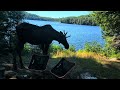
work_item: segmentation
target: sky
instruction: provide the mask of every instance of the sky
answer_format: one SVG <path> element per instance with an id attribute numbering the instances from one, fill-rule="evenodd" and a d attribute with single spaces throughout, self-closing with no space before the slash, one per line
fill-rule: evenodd
<path id="1" fill-rule="evenodd" d="M 45 17 L 58 18 L 64 17 L 75 16 L 86 15 L 90 13 L 90 11 L 26 11 L 26 12 L 34 14 Z"/>

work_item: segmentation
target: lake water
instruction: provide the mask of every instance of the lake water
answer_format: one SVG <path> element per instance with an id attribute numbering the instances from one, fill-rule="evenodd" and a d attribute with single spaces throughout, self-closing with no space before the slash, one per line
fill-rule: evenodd
<path id="1" fill-rule="evenodd" d="M 54 29 L 58 31 L 62 31 L 64 30 L 69 33 L 66 35 L 71 35 L 71 37 L 67 38 L 68 42 L 70 45 L 74 45 L 76 49 L 76 50 L 83 49 L 86 42 L 91 42 L 95 41 L 99 43 L 103 46 L 104 46 L 105 42 L 103 38 L 102 39 L 102 34 L 101 30 L 102 31 L 100 27 L 99 26 L 95 26 L 81 25 L 72 24 L 68 24 L 57 22 L 48 21 L 32 20 L 25 20 L 25 21 L 30 23 L 33 24 L 40 26 L 47 25 L 45 24 L 50 24 Z M 60 44 L 56 41 L 51 42 L 53 43 L 56 44 Z"/>

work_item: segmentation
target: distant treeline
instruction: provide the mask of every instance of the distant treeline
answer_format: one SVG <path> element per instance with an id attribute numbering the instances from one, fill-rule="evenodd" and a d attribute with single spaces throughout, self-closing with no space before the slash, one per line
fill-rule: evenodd
<path id="1" fill-rule="evenodd" d="M 25 12 L 24 20 L 25 19 L 33 20 L 37 20 L 50 21 L 57 21 L 57 19 L 48 17 L 43 17 L 33 14 L 32 14 Z"/>
<path id="2" fill-rule="evenodd" d="M 76 17 L 72 17 L 58 18 L 53 18 L 47 17 L 43 17 L 33 14 L 32 14 L 25 12 L 25 18 L 24 16 L 25 19 L 36 20 L 50 21 L 57 21 L 63 23 L 74 24 L 85 25 L 89 25 L 96 26 L 97 25 L 94 20 L 94 18 L 90 15 L 84 15 Z"/>
<path id="3" fill-rule="evenodd" d="M 83 15 L 81 16 L 75 17 L 71 17 L 61 18 L 60 21 L 62 23 L 75 24 L 85 25 L 89 25 L 96 26 L 97 25 L 95 21 L 94 22 L 94 18 L 90 15 Z"/>

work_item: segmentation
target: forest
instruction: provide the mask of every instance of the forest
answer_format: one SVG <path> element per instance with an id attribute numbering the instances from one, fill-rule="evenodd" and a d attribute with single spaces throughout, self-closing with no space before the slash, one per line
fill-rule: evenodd
<path id="1" fill-rule="evenodd" d="M 51 44 L 49 50 L 48 49 L 49 55 L 49 59 L 48 63 L 46 67 L 46 70 L 42 71 L 32 69 L 28 69 L 33 53 L 34 54 L 40 55 L 41 51 L 40 46 L 32 47 L 27 42 L 24 46 L 24 49 L 21 55 L 23 59 L 23 63 L 25 64 L 26 69 L 20 69 L 19 63 L 17 63 L 18 67 L 17 71 L 13 70 L 14 61 L 13 57 L 17 57 L 16 54 L 15 50 L 17 46 L 17 43 L 16 45 L 18 39 L 16 34 L 15 27 L 25 19 L 42 20 L 51 20 L 56 21 L 56 19 L 47 18 L 45 17 L 41 17 L 34 15 L 26 15 L 26 11 L 0 11 L 0 78 L 3 79 L 58 79 L 53 73 L 50 72 L 51 69 L 60 62 L 62 58 L 64 58 L 68 61 L 74 63 L 75 63 L 75 65 L 64 77 L 60 78 L 59 79 L 120 79 L 120 11 L 93 11 L 90 15 L 84 16 L 74 17 L 70 17 L 57 19 L 59 21 L 65 23 L 75 24 L 92 25 L 97 25 L 101 27 L 103 31 L 102 30 L 102 34 L 106 42 L 105 46 L 103 47 L 98 43 L 97 42 L 87 43 L 85 44 L 84 49 L 76 51 L 74 46 L 70 45 L 69 49 L 65 49 L 58 45 Z M 83 77 L 87 75 L 92 77 Z M 63 35 L 67 35 L 64 31 Z"/>
<path id="2" fill-rule="evenodd" d="M 24 16 L 25 14 L 24 19 L 34 20 L 38 20 L 49 21 L 57 21 L 57 19 L 48 17 L 44 17 L 33 14 L 26 12 L 24 12 Z"/>
<path id="3" fill-rule="evenodd" d="M 83 16 L 73 17 L 69 17 L 61 18 L 58 20 L 62 23 L 74 24 L 83 25 L 87 25 L 96 26 L 97 25 L 95 21 L 94 22 L 94 17 L 93 17 L 90 15 L 81 15 Z"/>
<path id="4" fill-rule="evenodd" d="M 76 17 L 72 17 L 58 18 L 53 18 L 47 17 L 43 17 L 33 14 L 32 14 L 25 12 L 25 17 L 23 18 L 27 19 L 36 20 L 51 21 L 57 21 L 63 23 L 74 24 L 83 25 L 87 25 L 96 26 L 97 25 L 95 21 L 94 22 L 94 17 L 93 17 L 90 15 L 84 15 Z"/>

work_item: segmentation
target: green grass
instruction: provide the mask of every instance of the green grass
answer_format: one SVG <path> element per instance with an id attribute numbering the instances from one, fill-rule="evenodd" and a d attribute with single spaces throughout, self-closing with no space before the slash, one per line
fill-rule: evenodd
<path id="1" fill-rule="evenodd" d="M 50 58 L 47 65 L 47 69 L 50 70 L 62 59 L 60 58 L 65 58 L 67 60 L 75 63 L 75 67 L 73 67 L 69 73 L 64 77 L 67 79 L 77 79 L 79 78 L 81 73 L 86 72 L 88 72 L 95 76 L 99 79 L 120 79 L 120 62 L 116 61 L 112 61 L 108 60 L 108 57 L 104 56 L 104 54 L 96 52 L 97 51 L 97 50 L 101 50 L 100 49 L 99 47 L 96 47 L 97 49 L 95 52 L 95 49 L 93 48 L 90 50 L 89 48 L 82 50 L 75 51 L 75 49 L 72 45 L 68 50 L 65 50 L 64 48 L 57 46 L 56 45 L 54 49 L 54 46 L 53 46 L 49 48 L 52 50 L 48 52 L 50 52 Z M 29 46 L 25 46 L 28 48 L 24 50 L 22 56 L 24 64 L 28 67 L 29 64 L 32 57 L 32 53 L 30 48 Z M 29 49 L 29 51 L 26 50 Z M 93 51 L 94 49 L 94 53 Z M 88 51 L 89 50 L 91 51 Z M 119 54 L 118 55 L 119 57 Z"/>
<path id="2" fill-rule="evenodd" d="M 120 79 L 120 69 L 116 68 L 114 68 L 116 62 L 109 62 L 105 56 L 92 52 L 82 51 L 83 50 L 75 52 L 68 50 L 62 50 L 64 51 L 60 51 L 55 53 L 51 53 L 51 55 L 47 65 L 47 69 L 50 70 L 62 59 L 60 58 L 65 58 L 67 60 L 71 62 L 74 62 L 75 63 L 75 67 L 73 67 L 69 73 L 65 76 L 65 78 L 70 79 L 78 79 L 79 76 L 80 78 L 80 74 L 84 72 L 88 72 L 95 76 L 99 79 Z M 24 65 L 25 63 L 27 67 L 28 66 L 31 59 L 32 54 L 28 54 L 24 56 L 23 55 L 24 63 Z"/>
<path id="3" fill-rule="evenodd" d="M 111 58 L 118 58 L 119 60 L 120 56 L 120 52 L 117 50 L 116 50 L 108 44 L 105 45 L 105 47 L 102 47 L 99 43 L 95 42 L 86 42 L 86 43 L 82 51 L 91 52 L 97 53 L 105 56 Z M 69 54 L 69 53 L 68 51 L 73 51 L 71 52 L 70 53 L 73 53 L 76 51 L 74 46 L 72 45 L 71 44 L 68 50 L 63 50 L 65 49 L 64 48 L 58 45 L 51 44 L 49 49 L 49 53 L 55 54 L 59 52 L 63 51 L 67 54 Z M 23 54 L 29 54 L 27 53 L 32 52 L 33 47 L 32 49 L 29 45 L 30 44 L 25 44 Z M 34 49 L 36 51 L 38 51 L 36 47 L 36 50 Z"/>

